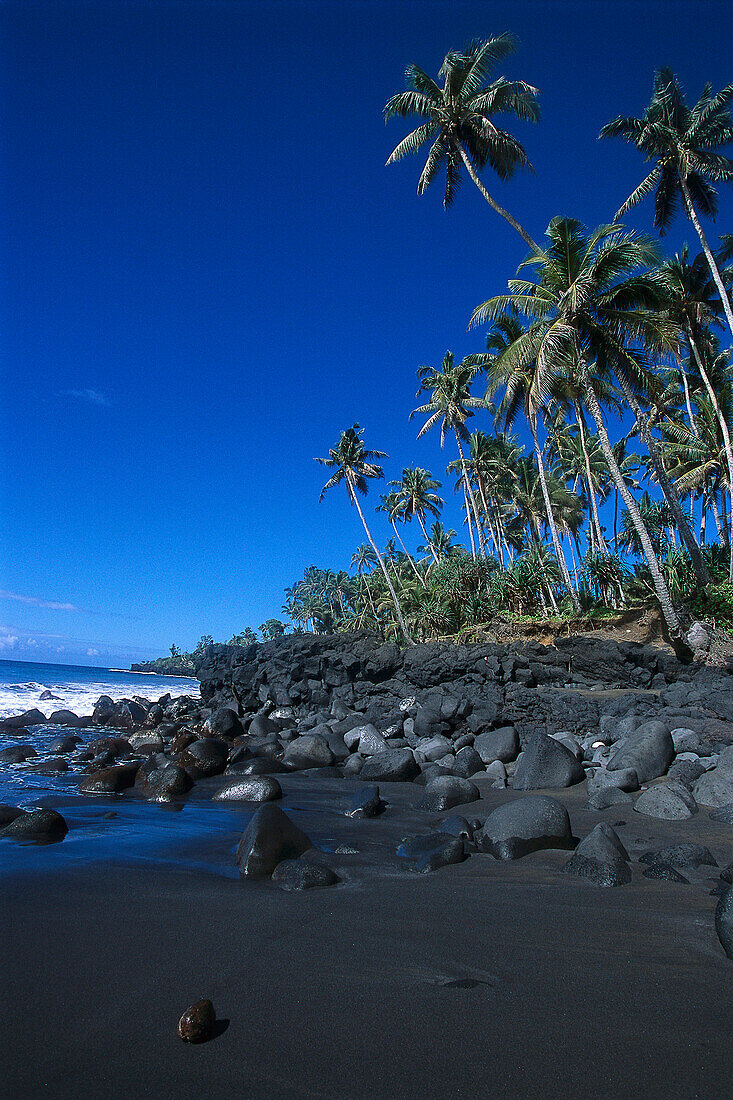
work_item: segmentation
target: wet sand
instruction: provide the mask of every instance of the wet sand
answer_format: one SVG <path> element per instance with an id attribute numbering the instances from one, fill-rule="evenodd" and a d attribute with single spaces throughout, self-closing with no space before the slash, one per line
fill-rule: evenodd
<path id="1" fill-rule="evenodd" d="M 544 851 L 507 864 L 475 853 L 464 863 L 424 876 L 405 871 L 393 853 L 400 836 L 429 831 L 443 816 L 410 810 L 423 791 L 411 784 L 383 785 L 390 807 L 381 818 L 356 823 L 337 814 L 339 792 L 359 789 L 354 783 L 299 777 L 284 776 L 284 809 L 324 847 L 344 884 L 331 889 L 290 895 L 267 883 L 241 882 L 234 872 L 232 846 L 248 813 L 202 803 L 200 813 L 216 809 L 207 833 L 193 801 L 179 815 L 122 798 L 83 800 L 80 815 L 118 813 L 85 844 L 79 825 L 61 845 L 36 850 L 43 864 L 12 872 L 5 850 L 0 903 L 0 992 L 4 1009 L 0 1097 L 411 1097 L 486 1096 L 699 1097 L 728 1094 L 732 1077 L 733 963 L 725 959 L 713 927 L 715 867 L 689 873 L 690 886 L 644 879 L 637 856 L 646 848 L 684 842 L 706 843 L 722 865 L 731 859 L 731 830 L 711 823 L 706 809 L 689 822 L 656 822 L 617 805 L 601 814 L 584 811 L 585 785 L 555 794 L 569 807 L 576 835 L 582 837 L 601 819 L 615 824 L 634 861 L 631 885 L 606 890 L 559 872 L 569 853 Z M 183 1009 L 202 997 L 211 997 L 224 1026 L 214 1041 L 190 1048 L 177 1039 L 176 1024 Z M 128 808 L 152 822 L 175 819 L 180 835 L 146 853 L 129 842 Z M 491 790 L 478 778 L 484 797 L 462 812 L 483 819 L 492 807 L 521 794 Z M 77 831 L 78 853 L 52 864 Z M 358 857 L 331 854 L 343 842 L 362 848 Z"/>

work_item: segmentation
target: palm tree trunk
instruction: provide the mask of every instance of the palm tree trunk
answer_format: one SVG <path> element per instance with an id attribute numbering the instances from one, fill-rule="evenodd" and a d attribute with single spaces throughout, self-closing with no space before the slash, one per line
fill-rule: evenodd
<path id="1" fill-rule="evenodd" d="M 486 560 L 486 555 L 485 550 L 481 542 L 480 526 L 478 516 L 478 512 L 472 487 L 470 481 L 460 438 L 458 431 L 454 429 L 454 432 L 460 457 L 463 474 L 465 489 L 468 495 L 476 524 L 476 529 L 479 536 L 479 548 L 482 555 Z M 470 511 L 469 514 L 469 530 L 470 528 Z M 476 557 L 474 548 L 474 558 Z"/>
<path id="2" fill-rule="evenodd" d="M 602 554 L 607 554 L 608 550 L 601 529 L 596 498 L 593 483 L 589 456 L 587 450 L 582 412 L 577 402 L 574 409 L 578 425 L 579 433 L 586 471 L 586 478 L 593 522 L 595 524 L 598 549 Z"/>
<path id="3" fill-rule="evenodd" d="M 692 411 L 688 379 L 685 370 L 680 367 L 680 372 L 683 386 L 686 408 L 692 433 L 696 436 L 698 435 L 697 427 L 694 415 Z"/>
<path id="4" fill-rule="evenodd" d="M 357 509 L 369 542 L 378 560 L 393 601 L 399 625 L 406 640 L 412 645 L 412 639 L 407 629 L 398 599 L 381 554 L 371 534 L 362 511 L 354 488 L 347 482 L 350 496 Z"/>
<path id="5" fill-rule="evenodd" d="M 509 224 L 522 238 L 531 250 L 537 255 L 541 255 L 541 249 L 519 222 L 493 199 L 478 176 L 463 146 L 459 142 L 458 147 L 463 162 L 470 177 L 486 201 L 494 211 L 506 220 Z"/>
<path id="6" fill-rule="evenodd" d="M 588 407 L 596 424 L 600 442 L 607 464 L 619 493 L 624 501 L 640 541 L 645 559 L 650 570 L 655 591 L 673 644 L 681 642 L 682 634 L 679 620 L 673 608 L 668 588 L 662 574 L 646 527 L 643 521 L 636 502 L 625 481 L 616 461 L 608 435 L 600 406 L 588 372 L 588 367 L 583 358 L 579 357 L 581 377 Z"/>
<path id="7" fill-rule="evenodd" d="M 706 523 L 707 501 L 707 495 L 704 487 L 701 493 L 701 509 L 700 532 L 700 541 L 701 545 L 705 545 Z"/>
<path id="8" fill-rule="evenodd" d="M 690 556 L 697 582 L 700 588 L 706 588 L 712 583 L 710 575 L 699 546 L 684 514 L 676 488 L 668 476 L 658 447 L 651 431 L 648 421 L 626 379 L 620 373 L 619 380 L 625 396 L 635 416 L 641 435 L 653 464 L 660 488 L 672 511 L 677 528 Z"/>
<path id="9" fill-rule="evenodd" d="M 375 623 L 378 621 L 376 611 L 370 591 L 368 583 L 365 578 L 361 577 L 359 578 L 364 581 L 364 586 Z"/>
<path id="10" fill-rule="evenodd" d="M 419 512 L 414 512 L 417 518 L 425 539 L 426 545 L 432 556 L 435 564 L 438 564 L 438 559 L 432 546 L 422 517 Z"/>
<path id="11" fill-rule="evenodd" d="M 407 550 L 394 521 L 390 520 L 392 526 L 396 536 L 418 580 L 426 587 L 426 583 L 424 579 L 417 569 L 416 565 L 414 561 Z"/>
<path id="12" fill-rule="evenodd" d="M 729 529 L 725 487 L 721 484 L 721 519 L 724 535 L 724 544 L 727 548 L 731 542 Z"/>
<path id="13" fill-rule="evenodd" d="M 722 527 L 721 520 L 716 500 L 715 490 L 711 487 L 710 497 L 711 505 L 714 517 L 719 540 L 722 547 L 727 546 L 727 543 L 724 532 Z"/>
<path id="14" fill-rule="evenodd" d="M 684 172 L 679 172 L 679 178 L 688 214 L 698 235 L 714 281 L 718 290 L 731 334 L 733 336 L 733 309 L 716 262 L 710 249 L 703 229 L 695 211 Z"/>
<path id="15" fill-rule="evenodd" d="M 476 558 L 476 549 L 473 531 L 473 528 L 469 503 L 464 482 L 462 484 L 464 499 L 464 506 L 466 514 L 466 522 L 468 529 L 471 547 L 472 557 L 475 562 Z"/>
<path id="16" fill-rule="evenodd" d="M 729 486 L 733 487 L 733 450 L 728 426 L 709 377 L 705 369 L 695 340 L 690 329 L 687 329 L 687 336 L 698 368 L 716 413 L 723 437 L 729 478 Z M 729 567 L 729 580 L 733 582 L 733 538 L 730 544 Z"/>
<path id="17" fill-rule="evenodd" d="M 572 583 L 566 560 L 560 544 L 546 481 L 545 469 L 536 429 L 535 418 L 531 415 L 527 417 L 532 436 L 548 523 L 550 527 L 556 557 L 562 573 L 564 581 L 572 602 L 574 609 L 578 614 L 582 611 L 578 595 Z"/>

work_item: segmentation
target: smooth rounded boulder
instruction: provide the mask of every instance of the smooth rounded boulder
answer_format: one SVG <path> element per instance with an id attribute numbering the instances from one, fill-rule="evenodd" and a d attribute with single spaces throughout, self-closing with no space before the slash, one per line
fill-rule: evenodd
<path id="1" fill-rule="evenodd" d="M 412 752 L 408 747 L 400 749 L 391 749 L 377 754 L 367 759 L 360 770 L 359 777 L 365 781 L 384 782 L 412 781 L 420 771 L 419 767 Z"/>
<path id="2" fill-rule="evenodd" d="M 59 841 L 65 837 L 68 831 L 68 827 L 64 818 L 56 810 L 45 808 L 23 812 L 0 830 L 0 836 L 18 840 Z"/>
<path id="3" fill-rule="evenodd" d="M 303 770 L 330 766 L 334 761 L 334 757 L 325 739 L 318 735 L 304 735 L 297 738 L 288 744 L 283 757 L 282 762 L 285 768 L 293 770 Z"/>
<path id="4" fill-rule="evenodd" d="M 193 781 L 185 770 L 161 754 L 156 757 L 150 759 L 154 761 L 154 765 L 148 768 L 147 763 L 141 765 L 135 780 L 135 788 L 150 801 L 159 802 L 167 802 L 188 792 L 193 787 Z"/>
<path id="5" fill-rule="evenodd" d="M 609 759 L 607 766 L 609 771 L 617 771 L 630 768 L 635 771 L 640 784 L 645 784 L 665 775 L 674 758 L 675 752 L 672 738 L 665 724 L 658 720 L 652 720 L 644 723 L 620 741 Z"/>
<path id="6" fill-rule="evenodd" d="M 537 732 L 528 741 L 517 765 L 512 784 L 515 790 L 530 790 L 566 788 L 585 779 L 584 769 L 575 756 L 565 745 L 541 732 Z"/>
<path id="7" fill-rule="evenodd" d="M 409 861 L 412 869 L 420 873 L 429 873 L 446 866 L 464 861 L 467 855 L 464 839 L 459 836 L 452 836 L 443 832 L 437 832 L 426 835 L 414 837 L 403 841 L 397 849 L 397 855 Z"/>
<path id="8" fill-rule="evenodd" d="M 138 764 L 123 764 L 100 769 L 89 774 L 79 785 L 79 793 L 95 795 L 99 794 L 106 795 L 118 794 L 134 786 L 138 768 Z"/>
<path id="9" fill-rule="evenodd" d="M 424 811 L 439 812 L 451 809 L 456 806 L 473 802 L 479 800 L 481 796 L 478 786 L 469 780 L 454 776 L 440 776 L 431 780 L 425 787 L 425 794 L 418 804 L 417 808 Z"/>
<path id="10" fill-rule="evenodd" d="M 48 719 L 48 723 L 66 726 L 74 726 L 78 724 L 79 720 L 79 716 L 73 711 L 66 709 L 61 709 L 51 713 Z"/>
<path id="11" fill-rule="evenodd" d="M 0 762 L 7 764 L 14 764 L 23 763 L 25 760 L 33 758 L 38 755 L 35 748 L 29 745 L 20 745 L 16 746 L 8 746 L 0 751 Z"/>
<path id="12" fill-rule="evenodd" d="M 635 811 L 650 817 L 667 820 L 684 820 L 697 813 L 698 808 L 694 798 L 688 789 L 680 782 L 673 780 L 668 782 L 656 784 L 647 788 L 639 797 L 634 806 Z"/>
<path id="13" fill-rule="evenodd" d="M 474 840 L 479 850 L 489 853 L 502 860 L 516 859 L 539 849 L 570 849 L 574 845 L 568 813 L 563 804 L 556 799 L 545 795 L 531 795 L 502 805 L 491 813 L 480 830 L 474 834 Z"/>
<path id="14" fill-rule="evenodd" d="M 520 743 L 518 734 L 514 726 L 506 726 L 493 730 L 484 732 L 475 737 L 473 747 L 484 764 L 489 764 L 497 760 L 505 764 L 515 760 L 520 750 Z"/>
<path id="15" fill-rule="evenodd" d="M 36 708 L 34 708 L 21 714 L 0 720 L 0 726 L 10 729 L 23 729 L 32 726 L 46 723 L 46 716 Z"/>
<path id="16" fill-rule="evenodd" d="M 233 780 L 216 792 L 212 799 L 218 801 L 236 801 L 265 802 L 272 801 L 282 798 L 282 789 L 279 782 L 272 776 L 250 776 Z"/>
<path id="17" fill-rule="evenodd" d="M 203 738 L 193 742 L 179 753 L 176 762 L 194 779 L 205 778 L 217 775 L 223 772 L 227 762 L 229 750 L 228 745 L 224 741 L 217 738 Z"/>
<path id="18" fill-rule="evenodd" d="M 631 882 L 631 872 L 629 866 L 629 855 L 614 829 L 606 823 L 599 823 L 587 837 L 578 845 L 570 859 L 563 868 L 563 872 L 589 880 L 597 886 L 604 888 L 618 887 Z"/>
<path id="19" fill-rule="evenodd" d="M 300 891 L 310 889 L 324 888 L 338 884 L 340 880 L 333 870 L 325 865 L 301 859 L 288 859 L 280 862 L 275 869 L 271 877 L 273 882 L 282 889 L 288 891 Z"/>
<path id="20" fill-rule="evenodd" d="M 241 878 L 269 878 L 279 863 L 286 859 L 297 858 L 313 846 L 311 841 L 275 803 L 265 803 L 254 815 L 238 845 L 236 857 Z"/>

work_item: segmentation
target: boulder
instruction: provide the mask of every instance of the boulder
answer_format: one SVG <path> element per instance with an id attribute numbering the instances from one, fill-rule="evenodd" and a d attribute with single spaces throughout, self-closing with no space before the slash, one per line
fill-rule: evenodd
<path id="1" fill-rule="evenodd" d="M 639 783 L 644 784 L 665 775 L 674 758 L 674 745 L 666 724 L 658 720 L 652 720 L 644 723 L 618 743 L 608 762 L 608 771 L 615 771 L 630 768 L 636 772 Z"/>
<path id="2" fill-rule="evenodd" d="M 74 735 L 68 735 L 58 738 L 53 741 L 50 746 L 50 751 L 55 754 L 67 753 L 73 751 L 80 742 L 80 738 Z"/>
<path id="3" fill-rule="evenodd" d="M 272 875 L 272 881 L 283 890 L 290 891 L 299 891 L 308 889 L 329 887 L 338 884 L 340 880 L 333 870 L 326 865 L 302 859 L 286 859 L 278 863 Z"/>
<path id="4" fill-rule="evenodd" d="M 424 811 L 439 812 L 451 809 L 456 806 L 473 802 L 479 800 L 481 796 L 478 787 L 469 780 L 454 776 L 439 776 L 429 782 L 426 786 L 424 796 L 418 804 L 417 808 Z"/>
<path id="5" fill-rule="evenodd" d="M 589 799 L 588 804 L 588 808 L 593 810 L 600 811 L 615 805 L 632 804 L 633 801 L 630 794 L 616 787 L 605 786 L 595 792 Z"/>
<path id="6" fill-rule="evenodd" d="M 719 765 L 702 775 L 694 784 L 693 791 L 696 802 L 701 805 L 712 807 L 722 807 L 733 802 L 733 772 L 727 768 L 723 768 Z"/>
<path id="7" fill-rule="evenodd" d="M 438 735 L 430 739 L 419 741 L 417 747 L 424 757 L 426 761 L 432 762 L 436 762 L 442 759 L 447 754 L 452 752 L 453 746 L 452 741 L 442 735 Z"/>
<path id="8" fill-rule="evenodd" d="M 654 863 L 643 871 L 643 876 L 648 879 L 653 880 L 657 880 L 689 885 L 689 880 L 682 875 L 671 864 L 661 861 Z"/>
<path id="9" fill-rule="evenodd" d="M 83 779 L 79 785 L 79 793 L 96 795 L 100 794 L 105 795 L 118 794 L 134 785 L 138 769 L 138 764 L 124 764 L 103 768 L 92 772 Z"/>
<path id="10" fill-rule="evenodd" d="M 67 760 L 62 757 L 52 757 L 38 763 L 28 764 L 27 771 L 37 774 L 50 776 L 59 774 L 69 770 L 69 765 Z"/>
<path id="11" fill-rule="evenodd" d="M 389 749 L 388 743 L 384 736 L 377 731 L 375 727 L 371 725 L 361 727 L 361 733 L 357 747 L 357 751 L 364 756 L 371 756 Z"/>
<path id="12" fill-rule="evenodd" d="M 366 781 L 383 782 L 412 781 L 419 772 L 419 768 L 412 751 L 408 748 L 385 750 L 373 756 L 365 761 L 359 773 L 360 778 Z"/>
<path id="13" fill-rule="evenodd" d="M 563 868 L 563 872 L 587 879 L 599 887 L 608 888 L 621 886 L 631 882 L 631 872 L 628 864 L 629 855 L 614 829 L 605 823 L 599 823 L 578 846 L 569 860 Z"/>
<path id="14" fill-rule="evenodd" d="M 376 728 L 372 723 L 360 723 L 362 724 L 350 725 L 348 729 L 339 729 L 343 738 L 345 744 L 349 751 L 361 751 L 358 747 L 363 736 L 365 745 L 374 744 L 379 744 L 379 739 L 381 736 Z M 384 747 L 376 751 L 383 751 L 386 746 L 386 741 Z M 348 720 L 343 724 L 348 724 Z"/>
<path id="15" fill-rule="evenodd" d="M 474 826 L 464 817 L 460 815 L 453 815 L 444 819 L 440 824 L 439 831 L 455 837 L 461 837 L 468 841 L 472 841 L 474 834 Z"/>
<path id="16" fill-rule="evenodd" d="M 371 818 L 376 816 L 384 810 L 385 804 L 381 798 L 378 786 L 370 786 L 361 790 L 349 798 L 345 812 L 346 816 L 357 818 Z"/>
<path id="17" fill-rule="evenodd" d="M 268 776 L 250 776 L 233 780 L 217 791 L 213 799 L 219 801 L 233 801 L 268 802 L 282 798 L 282 789 L 279 782 L 275 778 Z"/>
<path id="18" fill-rule="evenodd" d="M 445 866 L 464 861 L 467 854 L 463 838 L 449 835 L 443 832 L 436 832 L 427 835 L 414 837 L 403 841 L 397 849 L 398 856 L 408 860 L 414 870 L 420 873 L 429 873 Z"/>
<path id="19" fill-rule="evenodd" d="M 585 773 L 582 766 L 571 751 L 563 744 L 538 731 L 528 740 L 513 777 L 513 786 L 515 790 L 528 790 L 566 788 L 585 779 Z"/>
<path id="20" fill-rule="evenodd" d="M 484 770 L 483 761 L 472 745 L 467 745 L 460 748 L 456 753 L 455 760 L 452 766 L 453 775 L 468 779 L 473 775 Z"/>
<path id="21" fill-rule="evenodd" d="M 101 695 L 97 701 L 94 707 L 92 718 L 94 725 L 110 725 L 115 715 L 115 703 L 108 695 Z"/>
<path id="22" fill-rule="evenodd" d="M 733 801 L 714 810 L 710 814 L 711 820 L 728 825 L 733 825 Z"/>
<path id="23" fill-rule="evenodd" d="M 550 848 L 568 849 L 574 846 L 568 813 L 562 803 L 552 797 L 543 795 L 531 795 L 502 805 L 491 813 L 480 830 L 473 836 L 478 849 L 489 853 L 502 860 L 516 859 L 536 850 Z"/>
<path id="24" fill-rule="evenodd" d="M 313 846 L 311 841 L 275 803 L 265 803 L 255 813 L 238 845 L 236 857 L 241 877 L 258 878 L 270 877 L 279 863 L 286 859 L 297 858 Z"/>
<path id="25" fill-rule="evenodd" d="M 9 729 L 15 729 L 26 728 L 37 725 L 46 723 L 46 717 L 39 709 L 34 708 L 19 715 L 10 717 L 1 721 L 0 726 Z"/>
<path id="26" fill-rule="evenodd" d="M 639 857 L 639 862 L 647 864 L 666 863 L 674 867 L 691 867 L 707 866 L 718 867 L 717 862 L 708 848 L 702 845 L 690 843 L 672 846 L 656 850 L 651 850 L 644 853 Z"/>
<path id="27" fill-rule="evenodd" d="M 226 766 L 229 750 L 227 743 L 219 738 L 204 738 L 192 742 L 178 754 L 176 761 L 189 775 L 193 779 L 211 777 L 222 773 Z"/>
<path id="28" fill-rule="evenodd" d="M 588 777 L 588 793 L 591 797 L 598 792 L 607 788 L 614 787 L 622 791 L 637 791 L 639 787 L 639 781 L 635 770 L 631 768 L 613 771 L 601 767 L 593 770 Z"/>
<path id="29" fill-rule="evenodd" d="M 21 809 L 8 804 L 0 803 L 0 829 L 14 820 L 25 812 Z"/>
<path id="30" fill-rule="evenodd" d="M 36 749 L 30 745 L 19 745 L 17 746 L 9 746 L 0 750 L 0 762 L 7 764 L 15 764 L 22 763 L 26 760 L 38 756 Z"/>
<path id="31" fill-rule="evenodd" d="M 66 726 L 76 726 L 79 722 L 79 717 L 73 711 L 66 709 L 63 709 L 52 712 L 48 719 L 49 724 L 56 724 Z"/>
<path id="32" fill-rule="evenodd" d="M 135 780 L 135 788 L 150 801 L 161 802 L 167 802 L 188 792 L 193 785 L 193 781 L 185 770 L 164 756 L 162 761 L 155 766 L 146 769 L 146 764 L 141 765 Z"/>
<path id="33" fill-rule="evenodd" d="M 656 784 L 646 789 L 639 797 L 634 806 L 634 811 L 651 817 L 668 820 L 684 820 L 697 813 L 698 807 L 690 791 L 682 784 L 674 780 L 668 782 Z"/>
<path id="34" fill-rule="evenodd" d="M 513 726 L 506 726 L 479 734 L 475 738 L 473 747 L 484 764 L 489 764 L 496 760 L 507 763 L 516 759 L 520 749 L 519 735 Z"/>
<path id="35" fill-rule="evenodd" d="M 56 810 L 44 808 L 21 813 L 0 830 L 0 836 L 18 840 L 55 841 L 63 840 L 68 831 L 68 827 L 64 818 Z"/>
<path id="36" fill-rule="evenodd" d="M 220 707 L 207 719 L 206 727 L 213 736 L 228 740 L 232 740 L 244 733 L 244 727 L 238 714 L 232 709 L 228 707 Z"/>
<path id="37" fill-rule="evenodd" d="M 317 735 L 303 735 L 288 744 L 282 761 L 285 768 L 292 770 L 303 770 L 330 766 L 334 761 L 334 757 L 325 739 Z"/>
<path id="38" fill-rule="evenodd" d="M 286 771 L 281 761 L 265 757 L 259 757 L 248 759 L 240 760 L 235 763 L 228 766 L 225 774 L 249 775 L 253 776 L 258 775 L 263 775 L 280 774 Z"/>

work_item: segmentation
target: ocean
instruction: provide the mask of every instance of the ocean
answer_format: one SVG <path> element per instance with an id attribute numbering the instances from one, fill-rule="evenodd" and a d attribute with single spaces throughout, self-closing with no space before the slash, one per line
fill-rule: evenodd
<path id="1" fill-rule="evenodd" d="M 190 695 L 199 696 L 199 682 L 195 679 L 142 674 L 104 668 L 9 661 L 0 661 L 0 718 L 12 716 L 37 707 L 47 718 L 55 710 L 68 709 L 80 716 L 91 715 L 98 697 L 104 694 L 115 700 L 135 696 L 155 701 L 168 692 L 172 696 Z M 28 771 L 25 765 L 0 763 L 0 802 L 24 806 L 36 803 L 41 797 L 77 789 L 79 774 L 44 776 Z M 31 745 L 38 755 L 29 764 L 41 763 L 50 753 L 50 747 L 56 738 L 68 733 L 78 735 L 83 743 L 101 735 L 99 729 L 87 730 L 48 724 L 9 733 L 0 730 L 0 749 L 19 744 Z"/>

